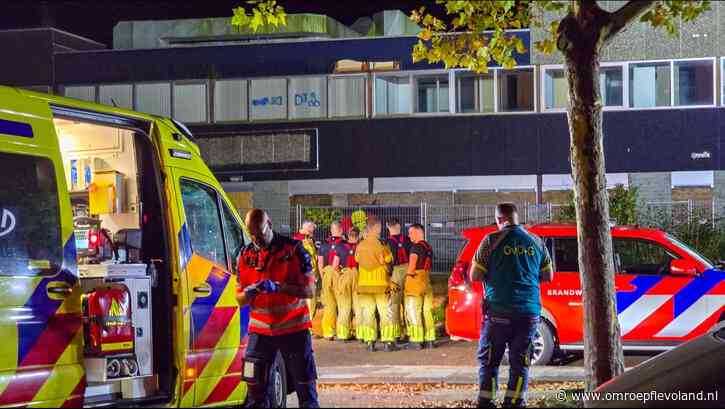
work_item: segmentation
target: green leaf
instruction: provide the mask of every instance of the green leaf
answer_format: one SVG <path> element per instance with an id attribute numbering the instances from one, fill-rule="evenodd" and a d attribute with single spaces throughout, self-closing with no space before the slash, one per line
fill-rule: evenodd
<path id="1" fill-rule="evenodd" d="M 252 15 L 251 20 L 249 23 L 249 27 L 255 32 L 264 24 L 264 19 L 262 13 L 257 9 L 253 9 L 253 17 Z"/>
<path id="2" fill-rule="evenodd" d="M 523 41 L 521 38 L 516 37 L 514 38 L 515 44 L 515 48 L 518 54 L 524 54 L 528 51 L 527 50 Z"/>

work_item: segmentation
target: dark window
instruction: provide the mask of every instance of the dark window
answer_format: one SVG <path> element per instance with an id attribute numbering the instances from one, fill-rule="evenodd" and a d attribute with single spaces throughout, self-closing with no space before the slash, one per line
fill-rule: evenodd
<path id="1" fill-rule="evenodd" d="M 183 204 L 191 240 L 192 250 L 199 255 L 222 266 L 227 266 L 222 229 L 220 221 L 220 216 L 216 191 L 204 185 L 186 180 L 181 180 L 180 184 Z"/>
<path id="2" fill-rule="evenodd" d="M 0 168 L 12 172 L 0 179 L 0 275 L 52 275 L 58 272 L 62 264 L 63 248 L 59 210 L 59 203 L 55 170 L 50 159 L 23 155 L 0 153 Z"/>
<path id="3" fill-rule="evenodd" d="M 506 70 L 500 70 L 498 74 L 499 112 L 534 111 L 534 76 L 532 68 L 522 68 L 524 69 Z"/>
<path id="4" fill-rule="evenodd" d="M 226 243 L 226 248 L 231 260 L 230 260 L 233 273 L 237 273 L 237 263 L 240 251 L 245 243 L 243 230 L 238 223 L 231 210 L 224 203 L 223 208 L 223 221 Z"/>
<path id="5" fill-rule="evenodd" d="M 615 255 L 615 263 L 618 267 L 619 272 L 623 274 L 643 274 L 652 275 L 665 274 L 669 273 L 669 267 L 670 261 L 676 257 L 666 249 L 657 243 L 642 240 L 628 239 L 614 239 L 613 243 Z"/>
<path id="6" fill-rule="evenodd" d="M 554 241 L 554 248 L 555 268 L 557 272 L 579 272 L 578 257 L 578 246 L 576 238 L 556 238 Z"/>

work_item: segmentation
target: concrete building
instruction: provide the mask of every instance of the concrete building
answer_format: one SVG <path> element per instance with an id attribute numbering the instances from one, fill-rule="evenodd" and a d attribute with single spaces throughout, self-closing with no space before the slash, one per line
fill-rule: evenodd
<path id="1" fill-rule="evenodd" d="M 20 30 L 0 32 L 0 48 L 24 56 L 0 67 L 0 83 L 27 87 L 173 117 L 190 126 L 209 164 L 242 206 L 252 205 L 285 210 L 292 203 L 335 205 L 430 203 L 493 203 L 502 199 L 561 202 L 571 185 L 565 104 L 567 91 L 560 56 L 533 53 L 517 56 L 518 67 L 508 70 L 492 65 L 489 74 L 481 75 L 411 61 L 411 51 L 418 29 L 400 11 L 386 11 L 346 26 L 324 15 L 291 15 L 285 29 L 254 34 L 235 32 L 226 18 L 188 20 L 120 22 L 115 28 L 113 49 L 57 30 Z M 608 183 L 638 186 L 643 202 L 664 202 L 701 196 L 725 205 L 725 152 L 721 148 L 725 134 L 723 59 L 725 55 L 725 3 L 712 2 L 712 11 L 690 24 L 683 24 L 676 38 L 637 22 L 604 50 L 601 76 Z M 542 34 L 527 29 L 514 31 L 530 47 Z M 602 2 L 612 10 L 623 2 Z"/>

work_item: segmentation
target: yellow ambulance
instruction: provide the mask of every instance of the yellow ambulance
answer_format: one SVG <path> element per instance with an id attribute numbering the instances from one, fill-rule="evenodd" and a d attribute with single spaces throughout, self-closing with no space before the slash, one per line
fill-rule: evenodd
<path id="1" fill-rule="evenodd" d="M 246 239 L 240 218 L 223 189 L 203 161 L 190 133 L 183 125 L 171 119 L 19 89 L 0 87 L 0 343 L 0 407 L 158 406 L 177 407 L 242 405 L 247 390 L 241 376 L 242 359 L 247 337 L 248 309 L 240 309 L 235 300 L 236 258 Z M 286 398 L 285 369 L 275 366 L 272 382 L 277 405 L 284 405 Z"/>

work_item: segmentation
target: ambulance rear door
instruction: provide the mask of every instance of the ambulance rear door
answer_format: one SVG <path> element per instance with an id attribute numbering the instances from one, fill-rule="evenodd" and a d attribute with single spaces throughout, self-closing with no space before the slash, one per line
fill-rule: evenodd
<path id="1" fill-rule="evenodd" d="M 82 364 L 82 322 L 71 209 L 56 135 L 50 109 L 47 103 L 23 96 L 16 90 L 0 86 L 0 180 L 0 340 L 0 405 L 58 407 L 65 405 L 82 406 L 85 384 L 84 370 Z"/>
<path id="2" fill-rule="evenodd" d="M 185 327 L 186 357 L 181 401 L 184 406 L 204 406 L 237 404 L 242 403 L 246 394 L 246 386 L 241 380 L 242 349 L 241 341 L 246 334 L 248 316 L 241 313 L 235 297 L 236 291 L 235 255 L 244 242 L 240 221 L 226 198 L 220 185 L 201 159 L 198 149 L 174 123 L 166 122 L 156 128 L 156 137 L 162 148 L 169 187 L 176 201 L 178 223 L 176 231 L 183 297 L 183 319 Z"/>

